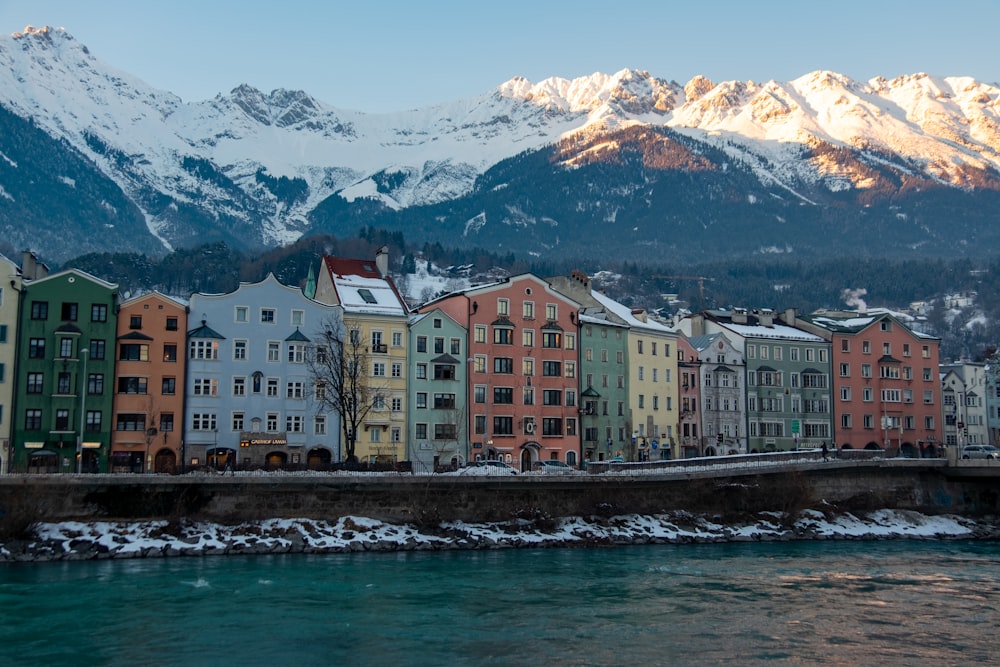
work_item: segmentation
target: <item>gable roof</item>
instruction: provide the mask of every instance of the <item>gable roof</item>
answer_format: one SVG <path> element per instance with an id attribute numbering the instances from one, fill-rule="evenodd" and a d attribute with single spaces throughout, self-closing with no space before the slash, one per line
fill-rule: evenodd
<path id="1" fill-rule="evenodd" d="M 390 276 L 381 276 L 374 260 L 353 259 L 330 256 L 324 256 L 323 265 L 330 277 L 339 303 L 347 313 L 398 316 L 406 316 L 409 310 Z"/>

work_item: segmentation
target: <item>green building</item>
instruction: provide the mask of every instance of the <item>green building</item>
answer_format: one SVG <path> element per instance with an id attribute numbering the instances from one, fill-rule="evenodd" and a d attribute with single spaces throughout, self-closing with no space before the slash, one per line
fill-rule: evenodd
<path id="1" fill-rule="evenodd" d="M 111 429 L 116 340 L 116 311 L 118 287 L 79 270 L 71 269 L 35 280 L 24 280 L 21 297 L 12 437 L 14 471 L 41 472 L 108 472 Z"/>

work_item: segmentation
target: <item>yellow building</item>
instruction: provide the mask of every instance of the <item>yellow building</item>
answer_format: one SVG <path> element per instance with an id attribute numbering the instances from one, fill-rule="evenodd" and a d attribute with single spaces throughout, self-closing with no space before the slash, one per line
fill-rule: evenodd
<path id="1" fill-rule="evenodd" d="M 343 419 L 345 443 L 355 438 L 355 455 L 360 462 L 391 464 L 406 458 L 406 404 L 407 388 L 406 384 L 408 312 L 403 299 L 388 273 L 388 251 L 383 247 L 377 253 L 374 261 L 325 256 L 316 283 L 315 299 L 322 303 L 342 306 L 346 334 L 361 342 L 359 358 L 363 358 L 367 366 L 365 382 L 373 398 L 372 408 L 365 414 L 356 434 L 352 434 L 349 420 Z"/>

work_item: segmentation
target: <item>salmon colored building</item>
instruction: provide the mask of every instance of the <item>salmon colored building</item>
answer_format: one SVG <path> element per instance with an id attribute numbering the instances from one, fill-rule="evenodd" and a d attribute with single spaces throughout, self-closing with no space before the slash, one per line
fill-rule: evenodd
<path id="1" fill-rule="evenodd" d="M 572 465 L 579 465 L 581 458 L 578 340 L 578 303 L 553 290 L 548 283 L 531 274 L 522 274 L 503 281 L 445 295 L 420 307 L 420 313 L 439 309 L 469 331 L 468 347 L 468 413 L 471 460 L 502 459 L 521 471 L 530 471 L 538 460 L 559 460 Z"/>
<path id="2" fill-rule="evenodd" d="M 113 396 L 113 419 L 111 441 L 110 471 L 114 473 L 178 473 L 183 457 L 183 439 L 185 376 L 185 339 L 187 328 L 187 310 L 185 305 L 169 297 L 154 292 L 122 302 L 118 315 Z"/>
<path id="3" fill-rule="evenodd" d="M 940 455 L 942 443 L 942 422 L 941 387 L 939 379 L 939 355 L 940 339 L 914 331 L 889 312 L 819 311 L 807 316 L 786 316 L 786 322 L 830 340 L 831 350 L 835 446 L 839 448 L 860 449 L 883 449 L 892 454 L 913 457 Z"/>

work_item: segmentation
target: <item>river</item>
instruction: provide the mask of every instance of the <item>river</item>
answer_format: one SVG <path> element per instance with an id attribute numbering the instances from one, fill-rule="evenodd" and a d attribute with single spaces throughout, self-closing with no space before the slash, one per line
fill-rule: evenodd
<path id="1" fill-rule="evenodd" d="M 995 662 L 1000 656 L 1000 542 L 984 541 L 831 541 L 469 551 L 212 557 L 0 564 L 0 664 L 7 665 L 460 665 L 710 665 L 718 664 L 949 665 Z"/>

